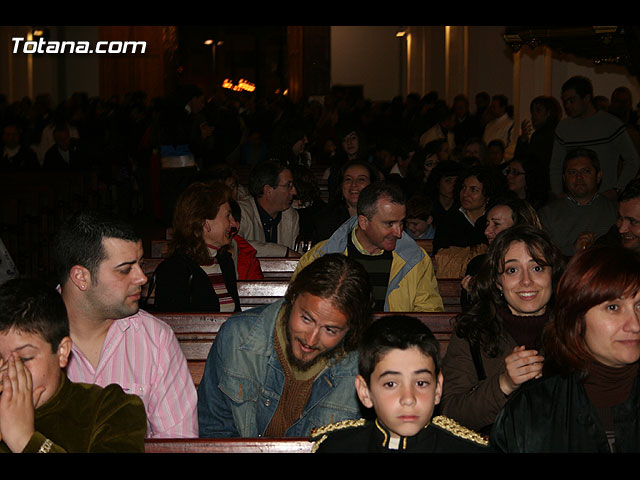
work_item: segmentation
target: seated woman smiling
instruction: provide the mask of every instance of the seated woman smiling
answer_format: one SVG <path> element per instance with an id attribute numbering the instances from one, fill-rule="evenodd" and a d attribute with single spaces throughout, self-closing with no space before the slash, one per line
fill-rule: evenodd
<path id="1" fill-rule="evenodd" d="M 445 382 L 441 404 L 443 414 L 474 430 L 486 433 L 511 394 L 524 383 L 540 375 L 544 358 L 541 353 L 540 337 L 549 315 L 548 307 L 552 304 L 555 285 L 564 264 L 564 258 L 545 233 L 529 225 L 518 225 L 501 232 L 490 245 L 483 266 L 472 284 L 470 310 L 455 317 L 454 333 L 451 337 L 443 363 Z"/>
<path id="2" fill-rule="evenodd" d="M 173 219 L 173 238 L 170 245 L 171 255 L 157 267 L 154 273 L 155 291 L 155 308 L 160 311 L 182 311 L 231 312 L 240 310 L 236 279 L 236 269 L 231 255 L 228 250 L 234 234 L 232 227 L 233 220 L 229 203 L 231 196 L 230 188 L 221 184 L 213 186 L 198 182 L 189 186 L 178 198 Z"/>
<path id="3" fill-rule="evenodd" d="M 556 303 L 544 333 L 546 357 L 542 378 L 522 388 L 498 416 L 491 434 L 491 442 L 497 450 L 507 452 L 640 452 L 640 386 L 638 382 L 638 361 L 640 357 L 640 259 L 634 251 L 617 247 L 593 247 L 574 255 L 558 285 Z"/>
<path id="4" fill-rule="evenodd" d="M 491 244 L 497 235 L 501 232 L 516 225 L 525 224 L 531 225 L 539 229 L 543 228 L 536 212 L 533 208 L 526 200 L 522 200 L 514 196 L 503 196 L 490 203 L 488 209 L 486 216 L 486 227 L 484 232 L 489 244 Z M 485 254 L 481 254 L 472 258 L 467 265 L 465 275 L 462 279 L 461 284 L 461 305 L 464 312 L 469 308 L 468 293 L 472 279 L 479 271 L 485 258 Z"/>

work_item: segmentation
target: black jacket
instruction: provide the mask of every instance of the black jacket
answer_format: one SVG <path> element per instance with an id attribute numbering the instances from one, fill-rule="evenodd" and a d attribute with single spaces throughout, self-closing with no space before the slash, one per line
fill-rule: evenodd
<path id="1" fill-rule="evenodd" d="M 378 420 L 368 421 L 346 421 L 313 430 L 311 440 L 315 442 L 314 453 L 487 453 L 491 451 L 486 442 L 476 433 L 443 416 L 433 417 L 431 422 L 417 434 L 411 437 L 401 437 L 397 447 L 390 446 L 390 433 Z"/>
<path id="2" fill-rule="evenodd" d="M 182 252 L 176 252 L 157 267 L 154 273 L 155 292 L 154 309 L 158 311 L 175 312 L 195 311 L 200 312 L 216 312 L 220 311 L 219 301 L 212 284 L 208 276 L 199 264 Z M 219 252 L 216 258 L 220 266 L 227 290 L 235 302 L 235 311 L 240 311 L 240 305 L 237 287 L 235 268 L 231 254 L 227 252 Z M 149 288 L 154 288 L 154 284 Z"/>
<path id="3" fill-rule="evenodd" d="M 490 443 L 497 451 L 523 453 L 606 453 L 612 451 L 596 410 L 588 398 L 584 387 L 576 374 L 571 375 L 557 375 L 527 382 L 512 397 L 498 416 L 490 436 Z M 615 452 L 640 452 L 640 400 L 638 378 L 636 377 L 629 399 L 624 403 L 613 407 L 612 412 L 615 434 Z"/>

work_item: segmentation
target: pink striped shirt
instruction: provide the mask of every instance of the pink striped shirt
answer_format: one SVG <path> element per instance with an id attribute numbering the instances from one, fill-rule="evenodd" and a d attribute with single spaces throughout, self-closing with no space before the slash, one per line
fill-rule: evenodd
<path id="1" fill-rule="evenodd" d="M 103 387 L 112 383 L 118 383 L 126 393 L 137 394 L 143 401 L 147 415 L 147 438 L 198 438 L 197 407 L 197 393 L 183 353 L 171 327 L 143 310 L 139 310 L 135 315 L 117 320 L 112 324 L 107 333 L 96 370 L 82 352 L 73 345 L 72 351 L 66 371 L 70 381 L 97 384 Z"/>

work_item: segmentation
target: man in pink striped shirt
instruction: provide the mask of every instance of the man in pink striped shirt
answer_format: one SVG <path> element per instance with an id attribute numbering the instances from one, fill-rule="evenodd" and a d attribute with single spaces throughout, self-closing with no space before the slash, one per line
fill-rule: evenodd
<path id="1" fill-rule="evenodd" d="M 196 409 L 197 395 L 184 355 L 172 330 L 168 325 L 138 307 L 142 289 L 147 279 L 141 267 L 143 252 L 141 238 L 129 224 L 95 213 L 84 212 L 70 217 L 58 232 L 54 241 L 54 255 L 62 296 L 68 312 L 73 349 L 67 368 L 67 375 L 72 381 L 97 384 L 103 386 L 117 382 L 126 393 L 138 394 L 144 402 L 147 415 L 147 438 L 198 437 L 197 413 Z"/>

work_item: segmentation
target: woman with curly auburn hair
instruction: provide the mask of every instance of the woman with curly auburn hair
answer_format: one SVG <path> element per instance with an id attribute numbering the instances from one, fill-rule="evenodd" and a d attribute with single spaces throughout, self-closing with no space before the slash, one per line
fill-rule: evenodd
<path id="1" fill-rule="evenodd" d="M 231 190 L 223 184 L 210 185 L 199 181 L 190 185 L 179 197 L 174 211 L 173 224 L 173 238 L 170 244 L 170 256 L 157 267 L 154 273 L 155 291 L 155 309 L 162 311 L 240 311 L 236 280 L 236 270 L 229 248 L 235 232 L 235 224 L 230 209 Z"/>

